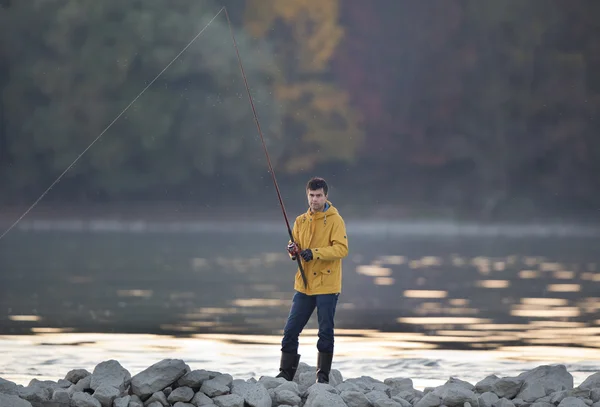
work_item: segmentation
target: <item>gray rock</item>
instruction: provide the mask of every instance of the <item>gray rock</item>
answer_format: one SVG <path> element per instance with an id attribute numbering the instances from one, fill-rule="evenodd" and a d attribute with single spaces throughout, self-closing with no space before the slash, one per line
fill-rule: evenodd
<path id="1" fill-rule="evenodd" d="M 543 397 L 535 401 L 535 403 L 543 402 L 550 403 L 551 403 L 551 396 L 548 395 L 548 396 Z"/>
<path id="2" fill-rule="evenodd" d="M 91 375 L 92 374 L 85 369 L 75 369 L 70 371 L 66 374 L 66 375 L 64 379 L 74 384 L 76 384 L 82 379 Z"/>
<path id="3" fill-rule="evenodd" d="M 448 381 L 444 384 L 455 384 L 463 387 L 469 390 L 474 391 L 475 391 L 475 386 L 470 383 L 466 381 L 464 381 L 454 377 L 450 377 Z"/>
<path id="4" fill-rule="evenodd" d="M 377 401 L 381 399 L 390 399 L 389 394 L 384 391 L 377 390 L 368 391 L 365 395 L 369 401 L 373 404 Z"/>
<path id="5" fill-rule="evenodd" d="M 517 398 L 524 400 L 526 402 L 534 402 L 542 397 L 546 396 L 546 390 L 541 382 L 535 381 L 530 382 L 525 382 L 517 396 Z"/>
<path id="6" fill-rule="evenodd" d="M 160 391 L 176 382 L 180 378 L 189 372 L 189 368 L 182 360 L 174 359 L 166 359 L 152 365 L 136 375 L 131 380 L 131 389 L 132 393 L 137 395 L 143 399 L 158 391 Z"/>
<path id="7" fill-rule="evenodd" d="M 536 383 L 542 386 L 546 396 L 557 391 L 568 390 L 573 388 L 573 377 L 566 369 L 565 365 L 543 365 L 526 372 L 521 373 L 518 377 L 524 381 L 521 391 L 525 391 L 530 386 Z M 524 399 L 519 393 L 516 397 Z"/>
<path id="8" fill-rule="evenodd" d="M 210 405 L 214 404 L 211 398 L 201 392 L 197 392 L 194 396 L 190 402 L 192 404 L 198 407 L 201 406 Z"/>
<path id="9" fill-rule="evenodd" d="M 529 407 L 531 403 L 532 402 L 527 402 L 519 398 L 514 398 L 516 399 L 512 399 L 512 403 L 516 406 L 514 407 Z"/>
<path id="10" fill-rule="evenodd" d="M 190 401 L 194 396 L 194 391 L 189 387 L 185 386 L 183 387 L 179 387 L 171 392 L 167 399 L 170 404 L 174 404 L 177 402 L 182 402 L 186 403 Z"/>
<path id="11" fill-rule="evenodd" d="M 331 369 L 329 377 L 329 384 L 330 384 L 334 387 L 335 387 L 340 384 L 343 383 L 343 377 L 341 372 L 337 369 Z M 316 381 L 316 377 L 315 375 L 315 379 Z"/>
<path id="12" fill-rule="evenodd" d="M 415 407 L 436 407 L 441 405 L 442 403 L 442 399 L 437 395 L 433 392 L 430 392 L 422 397 L 415 405 Z"/>
<path id="13" fill-rule="evenodd" d="M 52 383 L 42 382 L 36 379 L 32 379 L 27 387 L 23 387 L 19 388 L 17 392 L 19 397 L 30 402 L 34 406 L 43 404 L 50 401 L 51 398 L 54 391 L 52 387 Z"/>
<path id="14" fill-rule="evenodd" d="M 315 375 L 315 380 L 316 378 L 316 368 L 315 366 L 311 366 L 303 362 L 300 362 L 297 369 L 296 374 L 293 381 L 299 383 L 299 375 L 303 373 L 311 373 Z"/>
<path id="15" fill-rule="evenodd" d="M 360 376 L 362 377 L 348 379 L 343 383 L 353 384 L 359 387 L 362 392 L 366 393 L 370 391 L 375 390 L 385 391 L 392 388 L 392 387 L 379 380 L 372 378 L 368 376 Z M 400 388 L 396 390 L 401 391 Z"/>
<path id="16" fill-rule="evenodd" d="M 189 403 L 180 402 L 176 402 L 173 406 L 174 407 L 196 407 L 193 404 Z"/>
<path id="17" fill-rule="evenodd" d="M 493 407 L 493 406 L 499 399 L 499 397 L 494 393 L 490 391 L 487 391 L 482 394 L 478 397 L 479 407 Z"/>
<path id="18" fill-rule="evenodd" d="M 211 379 L 213 376 L 207 371 L 203 369 L 198 370 L 194 370 L 187 373 L 184 376 L 178 380 L 177 385 L 180 387 L 186 386 L 191 388 L 195 391 L 198 391 L 202 385 L 204 381 Z"/>
<path id="19" fill-rule="evenodd" d="M 591 400 L 595 403 L 600 401 L 600 387 L 596 388 L 594 388 L 590 390 L 590 396 Z"/>
<path id="20" fill-rule="evenodd" d="M 352 390 L 346 390 L 342 391 L 340 395 L 348 407 L 370 407 L 371 405 L 370 401 L 367 398 L 364 393 L 360 391 Z M 335 388 L 339 389 L 339 386 Z M 288 403 L 292 405 L 294 404 Z"/>
<path id="21" fill-rule="evenodd" d="M 103 384 L 97 388 L 93 394 L 93 397 L 97 399 L 101 403 L 102 407 L 112 407 L 114 400 L 121 395 L 121 391 L 114 387 Z"/>
<path id="22" fill-rule="evenodd" d="M 403 399 L 407 401 L 412 405 L 416 404 L 424 395 L 421 391 L 414 389 L 412 390 L 405 390 L 401 391 L 394 395 L 395 391 L 396 390 L 391 390 L 390 392 L 390 396 L 393 397 L 398 397 Z"/>
<path id="23" fill-rule="evenodd" d="M 258 383 L 260 384 L 268 390 L 273 389 L 279 386 L 283 383 L 287 382 L 288 381 L 283 378 L 278 378 L 267 376 L 263 376 L 259 378 Z M 296 384 L 298 383 L 296 382 L 292 382 Z"/>
<path id="24" fill-rule="evenodd" d="M 589 389 L 575 388 L 573 389 L 560 391 L 551 393 L 550 396 L 550 402 L 556 405 L 558 405 L 564 398 L 569 397 L 576 397 L 584 399 L 591 399 L 591 395 L 592 391 Z"/>
<path id="25" fill-rule="evenodd" d="M 85 392 L 90 391 L 90 393 L 92 392 L 91 385 L 92 376 L 90 375 L 79 380 L 73 387 L 69 388 L 69 390 L 73 389 L 72 393 L 75 392 Z"/>
<path id="26" fill-rule="evenodd" d="M 215 397 L 228 394 L 231 392 L 230 386 L 233 380 L 232 376 L 228 374 L 222 374 L 206 381 L 204 381 L 200 389 L 204 393 L 210 397 Z"/>
<path id="27" fill-rule="evenodd" d="M 390 389 L 394 389 L 400 391 L 409 390 L 413 390 L 413 383 L 412 379 L 408 378 L 398 377 L 389 378 L 385 379 L 383 383 L 389 387 Z"/>
<path id="28" fill-rule="evenodd" d="M 15 395 L 10 394 L 0 393 L 0 406 L 5 407 L 32 407 L 32 404 L 28 401 L 22 399 Z"/>
<path id="29" fill-rule="evenodd" d="M 505 377 L 499 379 L 492 384 L 491 391 L 496 394 L 499 398 L 503 398 L 510 399 L 514 398 L 520 391 L 524 381 L 524 379 L 515 377 Z"/>
<path id="30" fill-rule="evenodd" d="M 132 394 L 130 398 L 129 405 L 129 407 L 143 407 L 143 403 L 139 397 L 138 395 Z"/>
<path id="31" fill-rule="evenodd" d="M 272 400 L 267 390 L 264 386 L 257 384 L 253 384 L 245 382 L 237 383 L 235 381 L 232 385 L 231 393 L 236 394 L 243 398 L 248 407 L 271 407 L 272 403 Z M 290 382 L 293 386 L 298 384 Z"/>
<path id="32" fill-rule="evenodd" d="M 391 398 L 398 403 L 403 407 L 412 407 L 411 403 L 410 403 L 404 399 L 395 396 Z"/>
<path id="33" fill-rule="evenodd" d="M 558 405 L 558 407 L 588 407 L 586 403 L 580 399 L 575 397 L 565 397 Z"/>
<path id="34" fill-rule="evenodd" d="M 83 392 L 74 392 L 71 398 L 71 407 L 102 407 L 100 402 L 91 395 L 87 393 Z"/>
<path id="35" fill-rule="evenodd" d="M 295 381 L 297 382 L 301 393 L 303 393 L 306 391 L 315 383 L 316 379 L 316 375 L 314 371 L 306 371 L 308 372 L 297 373 L 294 380 Z"/>
<path id="36" fill-rule="evenodd" d="M 19 386 L 16 383 L 0 378 L 0 393 L 4 394 L 13 395 L 17 395 Z"/>
<path id="37" fill-rule="evenodd" d="M 329 392 L 333 394 L 339 394 L 339 392 L 333 387 L 329 384 L 323 383 L 315 383 L 311 386 L 304 392 L 303 397 L 307 397 L 311 395 L 310 394 L 314 393 L 323 392 Z"/>
<path id="38" fill-rule="evenodd" d="M 131 398 L 132 397 L 128 395 L 123 397 L 115 399 L 113 403 L 113 407 L 127 407 L 129 406 L 129 402 Z"/>
<path id="39" fill-rule="evenodd" d="M 347 407 L 347 406 L 343 399 L 332 386 L 329 385 L 317 383 L 311 387 L 308 392 L 308 396 L 304 407 Z"/>
<path id="40" fill-rule="evenodd" d="M 238 395 L 232 394 L 223 395 L 213 398 L 213 403 L 218 407 L 244 407 L 244 399 Z"/>
<path id="41" fill-rule="evenodd" d="M 478 393 L 482 394 L 488 392 L 493 392 L 493 385 L 500 379 L 498 376 L 494 375 L 488 375 L 487 377 L 475 384 L 475 391 Z"/>
<path id="42" fill-rule="evenodd" d="M 362 394 L 364 394 L 362 389 L 356 384 L 348 381 L 345 381 L 335 387 L 337 391 L 341 394 L 343 392 L 359 392 Z"/>
<path id="43" fill-rule="evenodd" d="M 145 404 L 148 404 L 157 401 L 162 405 L 166 407 L 169 407 L 169 403 L 167 399 L 167 396 L 161 391 L 160 391 L 153 393 L 145 402 Z"/>
<path id="44" fill-rule="evenodd" d="M 70 396 L 68 390 L 63 388 L 57 388 L 59 389 L 55 389 L 50 400 L 56 403 L 69 405 L 70 401 Z"/>
<path id="45" fill-rule="evenodd" d="M 122 392 L 129 386 L 131 379 L 131 375 L 117 360 L 110 360 L 99 363 L 93 371 L 90 386 L 94 391 L 95 390 L 102 386 L 115 388 Z"/>
<path id="46" fill-rule="evenodd" d="M 373 404 L 374 407 L 402 407 L 402 404 L 399 403 L 391 399 L 380 399 Z"/>
<path id="47" fill-rule="evenodd" d="M 600 372 L 597 372 L 587 377 L 578 387 L 582 389 L 600 389 Z M 597 401 L 599 400 L 594 400 Z"/>
<path id="48" fill-rule="evenodd" d="M 57 382 L 58 387 L 66 389 L 70 387 L 70 386 L 74 384 L 65 379 L 59 379 Z"/>
<path id="49" fill-rule="evenodd" d="M 494 407 L 515 407 L 513 403 L 509 400 L 505 398 L 500 398 L 494 405 Z"/>
<path id="50" fill-rule="evenodd" d="M 291 391 L 296 394 L 300 395 L 300 390 L 298 384 L 292 381 L 291 382 L 287 381 L 278 386 L 275 390 L 278 391 L 283 390 L 287 390 Z"/>
<path id="51" fill-rule="evenodd" d="M 451 407 L 458 406 L 463 406 L 465 402 L 469 402 L 474 407 L 478 407 L 478 399 L 474 392 L 464 387 L 461 384 L 452 383 L 448 384 L 445 384 L 436 388 L 433 392 L 429 393 L 440 397 L 443 405 Z"/>
<path id="52" fill-rule="evenodd" d="M 555 407 L 555 405 L 549 402 L 545 401 L 536 401 L 536 402 L 530 405 L 530 407 Z"/>
<path id="53" fill-rule="evenodd" d="M 296 393 L 290 390 L 284 389 L 278 390 L 280 389 L 275 389 L 273 395 L 272 400 L 278 405 L 300 405 L 301 401 L 301 397 Z"/>
<path id="54" fill-rule="evenodd" d="M 165 406 L 163 405 L 158 401 L 153 401 L 149 403 L 147 401 L 145 405 L 147 407 L 169 407 L 169 405 Z"/>

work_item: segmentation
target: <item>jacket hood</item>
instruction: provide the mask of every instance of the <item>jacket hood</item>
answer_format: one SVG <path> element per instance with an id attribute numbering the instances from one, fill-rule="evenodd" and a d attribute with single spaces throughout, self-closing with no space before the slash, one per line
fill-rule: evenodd
<path id="1" fill-rule="evenodd" d="M 313 214 L 310 209 L 311 208 L 308 208 L 307 213 L 308 217 L 312 215 L 315 219 L 325 218 L 329 216 L 333 216 L 338 215 L 338 210 L 333 205 L 330 201 L 326 201 L 326 205 L 327 209 L 325 211 L 319 212 Z"/>

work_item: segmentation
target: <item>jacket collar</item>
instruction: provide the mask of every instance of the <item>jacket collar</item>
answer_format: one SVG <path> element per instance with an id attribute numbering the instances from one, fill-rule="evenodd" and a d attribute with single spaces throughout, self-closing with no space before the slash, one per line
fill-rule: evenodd
<path id="1" fill-rule="evenodd" d="M 319 212 L 313 213 L 310 208 L 308 208 L 307 213 L 308 216 L 312 216 L 316 219 L 329 216 L 335 214 L 337 214 L 337 210 L 332 204 L 330 201 L 326 201 L 324 210 Z"/>

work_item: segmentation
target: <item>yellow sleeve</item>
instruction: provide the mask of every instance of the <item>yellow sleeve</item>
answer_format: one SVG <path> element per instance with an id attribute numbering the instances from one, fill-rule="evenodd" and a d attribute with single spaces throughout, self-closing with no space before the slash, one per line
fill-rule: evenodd
<path id="1" fill-rule="evenodd" d="M 347 256 L 349 251 L 345 224 L 341 216 L 332 227 L 331 245 L 329 246 L 312 249 L 313 253 L 313 258 L 324 260 L 332 260 L 341 259 Z"/>

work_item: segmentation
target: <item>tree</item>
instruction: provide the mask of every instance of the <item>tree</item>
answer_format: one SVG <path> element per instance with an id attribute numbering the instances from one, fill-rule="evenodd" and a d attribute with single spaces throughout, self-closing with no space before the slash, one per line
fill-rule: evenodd
<path id="1" fill-rule="evenodd" d="M 462 31 L 463 40 L 472 43 L 477 50 L 477 63 L 465 76 L 463 83 L 465 91 L 455 129 L 458 137 L 464 137 L 462 153 L 475 162 L 479 176 L 482 194 L 490 211 L 499 203 L 506 203 L 516 196 L 539 195 L 553 198 L 568 195 L 570 200 L 582 195 L 570 187 L 581 183 L 583 172 L 578 175 L 573 172 L 573 167 L 580 159 L 579 151 L 592 132 L 587 116 L 595 109 L 587 102 L 590 96 L 586 81 L 586 59 L 576 41 L 561 43 L 569 26 L 562 9 L 563 3 L 542 1 L 512 2 L 493 4 L 470 2 L 467 14 L 469 18 Z"/>
<path id="2" fill-rule="evenodd" d="M 397 179 L 400 168 L 411 176 L 404 183 L 394 182 L 405 190 L 408 183 L 424 187 L 423 199 L 490 214 L 501 205 L 509 205 L 516 196 L 543 204 L 560 196 L 567 201 L 592 202 L 598 188 L 597 165 L 597 125 L 595 119 L 599 106 L 597 45 L 600 32 L 593 10 L 600 7 L 594 2 L 527 1 L 480 2 L 476 1 L 413 2 L 400 0 L 386 4 L 349 0 L 342 18 L 348 34 L 336 53 L 336 72 L 350 92 L 352 101 L 364 112 L 369 137 L 360 159 L 371 161 L 378 169 L 382 185 Z"/>
<path id="3" fill-rule="evenodd" d="M 5 30 L 11 33 L 10 62 L 10 81 L 3 92 L 6 99 L 11 101 L 8 111 L 8 148 L 15 164 L 9 173 L 11 190 L 36 195 L 71 163 L 190 41 L 219 10 L 211 1 L 173 2 L 162 0 L 129 1 L 33 0 L 26 3 L 16 2 L 7 12 Z M 208 189 L 214 176 L 244 187 L 245 181 L 266 169 L 226 21 L 222 14 L 143 94 L 66 175 L 64 182 L 75 191 L 74 196 L 91 193 L 100 196 L 133 196 L 159 189 L 184 190 L 199 183 Z M 281 104 L 276 102 L 271 94 L 272 78 L 277 67 L 273 62 L 272 51 L 266 42 L 251 40 L 242 30 L 236 29 L 236 36 L 256 103 L 260 106 L 262 126 L 275 138 L 280 134 Z"/>
<path id="4" fill-rule="evenodd" d="M 348 94 L 340 89 L 331 78 L 330 63 L 333 54 L 343 36 L 343 29 L 338 23 L 339 6 L 338 1 L 325 1 L 309 0 L 288 2 L 248 0 L 246 7 L 246 26 L 252 35 L 273 40 L 278 60 L 283 68 L 274 78 L 276 98 L 287 106 L 284 118 L 284 132 L 296 140 L 285 147 L 285 170 L 291 173 L 312 168 L 317 164 L 331 162 L 353 162 L 363 141 L 359 114 L 351 105 Z"/>

